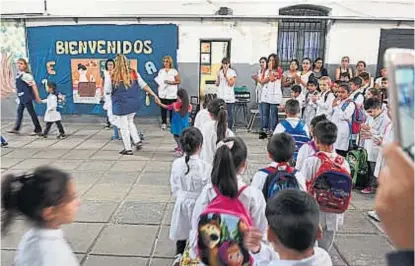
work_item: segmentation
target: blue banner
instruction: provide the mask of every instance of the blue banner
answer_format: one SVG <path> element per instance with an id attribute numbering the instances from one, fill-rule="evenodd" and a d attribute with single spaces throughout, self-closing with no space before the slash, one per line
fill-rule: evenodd
<path id="1" fill-rule="evenodd" d="M 27 40 L 30 65 L 42 99 L 48 97 L 44 85 L 45 81 L 54 81 L 57 85 L 57 90 L 66 96 L 66 102 L 62 112 L 66 114 L 105 114 L 99 101 L 102 92 L 103 82 L 102 78 L 105 61 L 110 58 L 115 58 L 116 54 L 121 53 L 127 56 L 130 61 L 130 66 L 136 70 L 157 94 L 157 86 L 154 79 L 162 65 L 162 58 L 167 55 L 172 57 L 175 65 L 178 46 L 178 26 L 171 24 L 163 25 L 87 25 L 31 27 L 27 27 Z M 158 115 L 159 109 L 152 98 L 150 107 L 145 105 L 145 92 L 141 91 L 142 98 L 137 109 L 137 115 L 142 116 Z M 36 113 L 43 115 L 47 106 L 43 104 L 36 104 Z"/>

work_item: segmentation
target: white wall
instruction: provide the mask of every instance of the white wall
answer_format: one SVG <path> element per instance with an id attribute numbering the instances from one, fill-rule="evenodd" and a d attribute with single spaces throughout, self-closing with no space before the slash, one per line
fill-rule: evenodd
<path id="1" fill-rule="evenodd" d="M 360 60 L 366 61 L 367 65 L 377 64 L 378 53 L 381 29 L 400 28 L 414 28 L 407 25 L 402 25 L 398 26 L 395 22 L 388 23 L 370 22 L 335 22 L 330 28 L 327 35 L 326 44 L 326 63 L 331 64 L 340 64 L 342 56 L 349 56 L 351 60 L 351 64 L 355 64 Z"/>

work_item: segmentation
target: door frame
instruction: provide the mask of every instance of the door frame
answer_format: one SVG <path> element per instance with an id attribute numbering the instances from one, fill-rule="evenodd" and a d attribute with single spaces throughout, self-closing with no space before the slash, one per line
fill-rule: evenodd
<path id="1" fill-rule="evenodd" d="M 202 60 L 201 51 L 201 46 L 202 42 L 208 42 L 212 43 L 217 42 L 226 42 L 228 43 L 227 50 L 228 58 L 230 59 L 231 57 L 231 47 L 232 39 L 230 38 L 200 38 L 199 41 L 199 47 L 198 49 L 199 53 L 198 72 L 199 73 L 198 78 L 198 95 L 199 105 L 200 103 L 200 99 L 201 91 L 200 93 L 201 86 L 200 81 L 201 83 L 201 58 Z M 232 61 L 232 60 L 229 61 L 233 62 Z"/>

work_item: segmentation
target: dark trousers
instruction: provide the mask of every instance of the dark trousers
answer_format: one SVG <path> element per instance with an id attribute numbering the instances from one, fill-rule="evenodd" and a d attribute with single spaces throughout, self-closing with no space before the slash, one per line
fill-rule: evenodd
<path id="1" fill-rule="evenodd" d="M 171 124 L 172 116 L 172 112 L 171 110 L 169 111 L 161 107 L 160 109 L 161 111 L 162 124 L 167 124 L 167 112 L 169 112 L 169 116 L 170 122 Z M 160 99 L 161 103 L 167 105 L 169 105 L 175 102 L 177 100 L 173 99 Z"/>
<path id="2" fill-rule="evenodd" d="M 186 246 L 187 240 L 178 240 L 176 243 L 176 254 L 183 254 L 185 250 Z"/>
<path id="3" fill-rule="evenodd" d="M 34 109 L 33 103 L 31 100 L 30 102 L 24 103 L 19 103 L 17 111 L 17 118 L 16 123 L 14 129 L 15 130 L 19 131 L 20 130 L 23 117 L 23 113 L 25 108 L 26 108 L 28 112 L 31 117 L 33 123 L 35 127 L 34 132 L 39 133 L 43 130 L 42 129 L 37 116 Z"/>
<path id="4" fill-rule="evenodd" d="M 234 121 L 233 120 L 234 103 L 226 103 L 227 109 L 227 116 L 228 128 L 231 129 L 232 129 Z"/>
<path id="5" fill-rule="evenodd" d="M 65 134 L 61 121 L 57 121 L 53 122 L 46 122 L 46 127 L 44 132 L 43 135 L 48 135 L 49 132 L 53 123 L 56 123 L 57 126 L 60 134 L 62 135 Z"/>
<path id="6" fill-rule="evenodd" d="M 368 164 L 369 168 L 369 182 L 368 186 L 371 187 L 377 187 L 377 179 L 374 175 L 375 168 L 376 166 L 376 162 L 370 162 L 369 160 Z"/>

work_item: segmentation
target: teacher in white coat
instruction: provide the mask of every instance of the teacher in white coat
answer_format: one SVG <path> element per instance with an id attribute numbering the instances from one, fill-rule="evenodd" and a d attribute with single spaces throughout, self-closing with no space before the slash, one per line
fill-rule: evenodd
<path id="1" fill-rule="evenodd" d="M 163 56 L 163 64 L 164 68 L 160 69 L 156 80 L 159 85 L 158 90 L 158 95 L 161 102 L 165 105 L 169 105 L 177 100 L 177 94 L 178 86 L 181 82 L 179 73 L 174 67 L 173 60 L 171 56 Z M 166 131 L 167 125 L 167 110 L 161 107 L 161 115 L 162 123 L 161 128 Z M 171 124 L 172 116 L 172 110 L 169 111 L 170 122 Z"/>
<path id="2" fill-rule="evenodd" d="M 216 83 L 215 83 L 218 88 L 218 98 L 223 99 L 227 105 L 228 128 L 232 129 L 233 123 L 233 111 L 235 100 L 236 102 L 234 89 L 236 81 L 237 76 L 236 71 L 231 68 L 229 58 L 222 58 L 222 65 L 218 73 Z"/>

